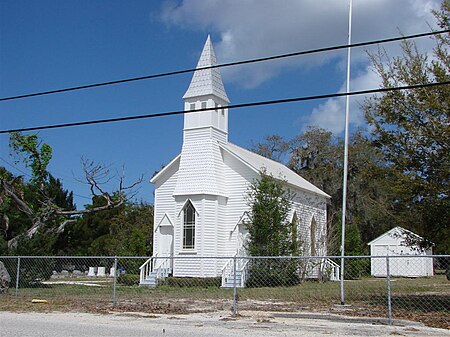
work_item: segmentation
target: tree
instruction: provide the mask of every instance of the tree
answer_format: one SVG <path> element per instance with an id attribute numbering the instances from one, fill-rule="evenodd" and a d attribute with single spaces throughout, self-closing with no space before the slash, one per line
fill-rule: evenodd
<path id="1" fill-rule="evenodd" d="M 247 200 L 250 210 L 248 213 L 248 219 L 244 224 L 248 230 L 250 239 L 247 245 L 247 252 L 252 256 L 285 256 L 292 255 L 293 251 L 296 247 L 292 240 L 291 227 L 288 222 L 287 219 L 291 206 L 292 194 L 283 185 L 282 181 L 271 176 L 262 171 L 259 179 L 249 186 L 247 196 Z M 247 286 L 288 285 L 292 285 L 298 282 L 298 275 L 295 263 L 288 260 L 258 260 L 251 260 L 250 272 L 250 276 L 247 282 Z"/>
<path id="2" fill-rule="evenodd" d="M 119 207 L 99 212 L 85 214 L 75 223 L 68 225 L 64 233 L 61 234 L 58 241 L 58 247 L 60 247 L 60 253 L 67 255 L 96 255 L 139 256 L 144 256 L 151 255 L 152 249 L 153 206 L 142 202 L 140 203 L 127 202 Z M 105 203 L 104 199 L 98 198 L 94 198 L 93 205 L 87 207 L 97 207 Z"/>
<path id="3" fill-rule="evenodd" d="M 448 224 L 450 185 L 450 162 L 448 157 L 450 144 L 450 88 L 447 84 L 438 87 L 388 92 L 366 100 L 364 106 L 366 119 L 371 127 L 374 144 L 381 150 L 394 172 L 393 188 L 398 197 L 395 203 L 395 212 L 400 215 L 399 220 L 401 224 L 435 243 L 436 252 L 446 253 L 450 252 L 450 228 Z M 375 71 L 380 75 L 383 89 L 406 85 L 416 85 L 450 81 L 450 37 L 448 33 L 436 36 L 434 49 L 431 56 L 420 52 L 415 44 L 407 41 L 402 43 L 403 55 L 391 58 L 383 51 L 370 55 Z M 444 0 L 440 10 L 433 13 L 442 29 L 450 29 L 450 0 Z"/>
<path id="4" fill-rule="evenodd" d="M 390 188 L 390 183 L 392 175 L 380 150 L 373 146 L 373 143 L 360 131 L 356 131 L 349 140 L 349 154 L 347 206 L 347 226 L 354 234 L 354 238 L 346 237 L 346 246 L 350 247 L 353 242 L 361 242 L 360 248 L 347 250 L 347 252 L 358 251 L 358 254 L 363 253 L 366 248 L 365 244 L 384 232 L 397 220 L 392 211 L 392 203 L 395 197 Z M 339 254 L 341 222 L 342 198 L 343 150 L 343 139 L 335 136 L 330 132 L 317 127 L 309 127 L 306 131 L 289 141 L 283 141 L 289 144 L 288 150 L 282 156 L 288 159 L 288 167 L 330 195 L 331 199 L 327 206 L 327 230 L 328 254 Z M 266 137 L 264 149 L 276 149 L 280 148 L 270 144 L 272 137 Z"/>
<path id="5" fill-rule="evenodd" d="M 289 142 L 285 141 L 283 137 L 279 135 L 267 135 L 264 142 L 257 143 L 253 145 L 251 150 L 265 157 L 276 161 L 281 162 L 283 157 L 285 157 L 289 149 Z"/>
<path id="6" fill-rule="evenodd" d="M 349 160 L 347 182 L 347 204 L 346 223 L 348 228 L 356 225 L 354 232 L 363 245 L 382 233 L 394 219 L 391 209 L 391 203 L 394 197 L 390 190 L 390 171 L 381 153 L 364 135 L 361 131 L 357 131 L 349 138 Z M 296 137 L 291 143 L 291 155 L 288 166 L 297 173 L 329 194 L 331 198 L 327 208 L 328 222 L 328 253 L 333 254 L 339 254 L 341 224 L 342 214 L 343 140 L 340 138 L 333 136 L 331 132 L 318 128 L 310 128 L 304 133 Z M 362 246 L 357 252 L 363 253 Z"/>
<path id="7" fill-rule="evenodd" d="M 50 146 L 44 143 L 34 134 L 26 135 L 13 132 L 10 136 L 10 147 L 17 155 L 21 157 L 25 165 L 31 169 L 31 180 L 25 184 L 22 177 L 16 177 L 4 170 L 0 172 L 0 197 L 7 202 L 1 207 L 12 207 L 26 217 L 25 228 L 21 228 L 16 235 L 8 239 L 8 247 L 16 248 L 21 236 L 30 239 L 37 233 L 50 235 L 62 233 L 67 225 L 76 221 L 75 215 L 81 215 L 116 208 L 122 206 L 126 200 L 128 193 L 133 193 L 134 188 L 142 181 L 142 177 L 137 181 L 128 186 L 124 186 L 124 175 L 119 175 L 119 186 L 116 192 L 112 194 L 105 191 L 102 186 L 112 179 L 109 168 L 87 160 L 82 161 L 85 182 L 89 185 L 92 195 L 103 200 L 102 204 L 84 209 L 77 209 L 73 203 L 73 194 L 63 190 L 61 182 L 50 175 L 47 168 L 52 156 L 52 150 Z M 9 224 L 8 214 L 4 212 L 3 218 L 7 217 L 3 222 Z"/>

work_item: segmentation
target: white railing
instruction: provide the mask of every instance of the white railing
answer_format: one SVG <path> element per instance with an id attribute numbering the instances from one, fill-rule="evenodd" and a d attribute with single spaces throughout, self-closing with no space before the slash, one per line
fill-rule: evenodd
<path id="1" fill-rule="evenodd" d="M 148 259 L 145 263 L 140 266 L 140 284 L 144 283 L 145 281 L 152 273 L 156 272 L 156 279 L 163 279 L 167 277 L 171 273 L 170 258 L 168 257 L 164 258 L 162 257 L 158 257 L 158 254 L 155 255 Z M 162 261 L 158 266 L 157 261 Z"/>
<path id="2" fill-rule="evenodd" d="M 156 271 L 157 274 L 156 275 L 157 279 L 163 279 L 169 276 L 169 275 L 171 271 L 170 264 L 170 258 L 168 257 L 164 258 L 160 258 L 158 259 L 163 261 L 161 263 L 156 269 L 154 266 L 153 271 Z"/>
<path id="3" fill-rule="evenodd" d="M 222 285 L 226 285 L 226 279 L 230 277 L 234 277 L 235 271 L 234 266 L 236 262 L 236 271 L 241 272 L 241 276 L 238 284 L 235 285 L 238 287 L 244 287 L 247 279 L 247 268 L 249 260 L 247 257 L 246 251 L 244 247 L 240 247 L 237 251 L 232 258 L 228 260 L 222 269 Z"/>
<path id="4" fill-rule="evenodd" d="M 153 269 L 153 263 L 154 265 L 153 257 L 151 257 L 139 267 L 140 271 L 140 284 L 142 284 L 144 283 L 146 278 L 149 276 Z"/>
<path id="5" fill-rule="evenodd" d="M 340 268 L 339 264 L 336 263 L 330 259 L 324 259 L 322 265 L 322 274 L 326 274 L 329 275 L 330 280 L 333 281 L 339 281 L 340 279 Z"/>

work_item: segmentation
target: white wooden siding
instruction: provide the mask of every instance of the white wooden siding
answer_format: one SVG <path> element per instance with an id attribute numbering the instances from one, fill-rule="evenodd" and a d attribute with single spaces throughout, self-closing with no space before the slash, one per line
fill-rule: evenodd
<path id="1" fill-rule="evenodd" d="M 226 219 L 226 231 L 223 240 L 227 243 L 221 253 L 225 256 L 232 256 L 237 252 L 238 229 L 235 227 L 242 216 L 249 208 L 245 199 L 248 189 L 249 184 L 259 178 L 258 174 L 226 151 L 222 151 L 223 160 L 225 165 L 224 174 L 227 183 L 226 186 L 226 193 L 228 197 Z"/>
<path id="2" fill-rule="evenodd" d="M 154 223 L 154 229 L 153 242 L 153 255 L 155 255 L 158 250 L 159 234 L 158 236 L 159 231 L 155 228 L 161 221 L 163 216 L 167 213 L 171 220 L 175 223 L 176 218 L 175 209 L 176 204 L 173 195 L 175 188 L 177 180 L 178 172 L 178 163 L 169 168 L 170 169 L 161 176 L 158 180 L 155 189 Z"/>

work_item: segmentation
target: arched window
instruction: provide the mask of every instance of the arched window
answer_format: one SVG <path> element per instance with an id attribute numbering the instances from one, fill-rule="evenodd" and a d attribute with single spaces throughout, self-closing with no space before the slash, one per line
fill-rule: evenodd
<path id="1" fill-rule="evenodd" d="M 297 212 L 294 211 L 294 212 L 291 223 L 291 238 L 292 242 L 291 249 L 291 255 L 296 256 L 300 254 L 299 248 L 298 231 L 298 221 Z"/>
<path id="2" fill-rule="evenodd" d="M 314 216 L 312 217 L 310 228 L 310 254 L 311 256 L 315 256 L 316 254 L 316 228 L 317 226 L 316 221 Z"/>
<path id="3" fill-rule="evenodd" d="M 184 209 L 183 230 L 183 249 L 194 249 L 195 247 L 195 209 L 190 201 L 189 200 Z"/>

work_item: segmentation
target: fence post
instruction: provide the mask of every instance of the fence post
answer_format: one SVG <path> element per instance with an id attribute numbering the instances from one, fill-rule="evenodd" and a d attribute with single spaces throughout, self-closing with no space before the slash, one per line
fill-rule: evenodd
<path id="1" fill-rule="evenodd" d="M 237 315 L 237 274 L 236 276 L 237 268 L 237 260 L 236 262 L 237 257 L 235 256 L 234 255 L 233 264 L 233 315 Z"/>
<path id="2" fill-rule="evenodd" d="M 112 297 L 113 306 L 116 306 L 116 292 L 117 274 L 117 255 L 114 259 L 114 270 L 113 287 L 113 299 Z"/>
<path id="3" fill-rule="evenodd" d="M 390 263 L 389 256 L 390 255 L 386 256 L 386 263 L 387 283 L 387 290 L 388 310 L 388 321 L 389 325 L 392 325 L 392 314 L 391 297 L 390 270 Z"/>
<path id="4" fill-rule="evenodd" d="M 15 296 L 18 297 L 19 285 L 20 269 L 20 263 L 21 259 L 19 255 L 17 258 L 17 264 L 16 279 L 16 283 Z"/>

